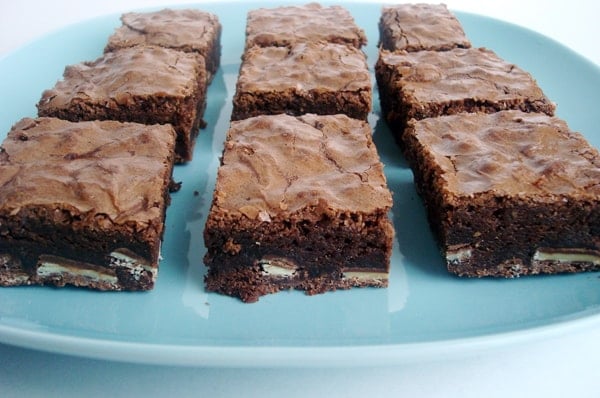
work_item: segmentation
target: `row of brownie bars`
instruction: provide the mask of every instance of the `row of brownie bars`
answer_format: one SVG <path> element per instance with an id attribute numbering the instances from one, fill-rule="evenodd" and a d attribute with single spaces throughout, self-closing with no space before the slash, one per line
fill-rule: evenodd
<path id="1" fill-rule="evenodd" d="M 381 48 L 376 66 L 376 77 L 380 94 L 382 113 L 403 150 L 414 173 L 416 186 L 425 203 L 430 224 L 440 243 L 449 271 L 462 276 L 496 276 L 511 277 L 528 274 L 574 272 L 600 269 L 600 155 L 580 134 L 570 131 L 566 123 L 554 116 L 555 106 L 548 100 L 531 75 L 485 48 L 472 48 L 458 20 L 442 5 L 407 4 L 384 8 L 379 23 Z"/>
<path id="2" fill-rule="evenodd" d="M 194 143 L 200 126 L 204 124 L 202 119 L 206 104 L 206 92 L 219 64 L 221 26 L 216 15 L 192 9 L 164 10 L 156 12 L 123 14 L 121 18 L 122 24 L 109 38 L 103 56 L 94 61 L 67 66 L 62 79 L 51 89 L 44 92 L 38 104 L 38 112 L 40 116 L 56 117 L 72 121 L 101 120 L 114 120 L 147 124 L 172 124 L 177 134 L 175 157 L 177 164 L 192 160 Z"/>
<path id="3" fill-rule="evenodd" d="M 2 144 L 0 159 L 0 286 L 41 284 L 82 286 L 104 290 L 145 290 L 153 288 L 156 277 L 174 163 L 191 160 L 194 141 L 206 104 L 206 88 L 219 64 L 221 27 L 216 16 L 196 10 L 163 10 L 149 13 L 128 13 L 121 16 L 122 24 L 109 39 L 103 55 L 96 61 L 67 66 L 62 80 L 52 89 L 44 92 L 38 106 L 39 118 L 24 118 L 15 124 Z"/>
<path id="4" fill-rule="evenodd" d="M 371 82 L 365 55 L 361 49 L 367 39 L 347 10 L 339 6 L 324 7 L 313 3 L 308 5 L 251 10 L 247 17 L 245 49 L 233 100 L 232 122 L 226 138 L 212 203 L 204 234 L 207 253 L 204 260 L 209 269 L 204 281 L 208 290 L 238 297 L 246 302 L 256 301 L 262 295 L 288 289 L 303 290 L 309 294 L 362 286 L 387 286 L 391 250 L 394 231 L 388 215 L 392 202 L 380 160 L 372 140 L 372 131 L 366 120 L 371 108 Z"/>

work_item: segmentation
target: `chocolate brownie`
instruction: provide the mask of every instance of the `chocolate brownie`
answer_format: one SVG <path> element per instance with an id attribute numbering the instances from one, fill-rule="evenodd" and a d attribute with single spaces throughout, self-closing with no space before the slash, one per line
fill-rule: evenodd
<path id="1" fill-rule="evenodd" d="M 365 55 L 362 51 L 345 45 L 321 42 L 317 43 L 299 43 L 290 48 L 282 47 L 253 47 L 246 51 L 240 70 L 233 102 L 232 120 L 238 120 L 263 114 L 273 114 L 286 113 L 292 115 L 299 115 L 307 113 L 324 114 L 344 114 L 357 119 L 366 119 L 371 109 L 372 95 L 371 82 Z"/>
<path id="2" fill-rule="evenodd" d="M 396 136 L 397 141 L 401 142 L 401 135 L 406 122 L 412 118 L 419 119 L 463 112 L 480 112 L 489 113 L 503 110 L 516 109 L 529 112 L 542 112 L 552 116 L 556 107 L 548 100 L 531 75 L 518 67 L 503 60 L 490 50 L 481 47 L 471 49 L 455 49 L 441 52 L 436 51 L 403 52 L 393 53 L 385 50 L 381 51 L 375 67 L 377 83 L 379 89 L 382 114 Z"/>
<path id="3" fill-rule="evenodd" d="M 70 285 L 106 290 L 147 290 L 153 287 L 157 274 L 161 240 L 164 230 L 165 211 L 169 200 L 169 186 L 173 164 L 174 130 L 170 125 L 148 125 L 110 121 L 71 122 L 54 118 L 24 118 L 13 127 L 2 144 L 0 152 L 0 286 L 43 284 L 59 286 Z"/>
<path id="4" fill-rule="evenodd" d="M 205 281 L 208 290 L 238 297 L 247 302 L 256 301 L 262 295 L 286 289 L 299 289 L 311 294 L 363 286 L 387 287 L 390 257 L 394 231 L 387 214 L 393 203 L 368 123 L 341 115 L 321 115 L 308 114 L 296 117 L 288 115 L 264 115 L 231 123 L 217 180 L 213 200 L 204 231 L 205 244 L 208 250 L 204 260 L 209 269 Z"/>
<path id="5" fill-rule="evenodd" d="M 125 13 L 121 16 L 122 26 L 118 27 L 110 37 L 104 52 L 117 50 L 138 45 L 155 45 L 188 52 L 196 52 L 204 57 L 206 69 L 205 77 L 210 81 L 219 67 L 221 51 L 220 41 L 222 28 L 217 16 L 213 14 L 199 10 L 191 9 L 164 9 L 160 11 L 140 13 L 136 12 Z"/>
<path id="6" fill-rule="evenodd" d="M 459 275 L 476 277 L 489 276 L 511 277 L 529 274 L 575 272 L 600 269 L 600 155 L 580 134 L 570 131 L 565 121 L 544 114 L 515 111 L 504 111 L 493 114 L 465 114 L 410 121 L 404 136 L 407 155 L 413 168 L 417 187 L 426 204 L 432 229 L 437 233 L 449 270 Z"/>
<path id="7" fill-rule="evenodd" d="M 392 51 L 404 50 L 409 51 L 431 50 L 438 51 L 449 50 L 455 48 L 467 48 L 472 47 L 459 21 L 447 8 L 444 4 L 400 4 L 383 8 L 379 22 L 380 44 L 381 48 Z"/>
<path id="8" fill-rule="evenodd" d="M 351 14 L 344 8 L 340 6 L 330 6 L 324 7 L 316 3 L 311 3 L 306 5 L 294 6 L 287 6 L 267 9 L 263 8 L 249 11 L 247 16 L 245 49 L 248 49 L 253 46 L 290 46 L 302 42 L 314 42 L 323 41 L 348 45 L 359 49 L 368 42 L 364 31 L 357 26 Z"/>
<path id="9" fill-rule="evenodd" d="M 177 163 L 191 160 L 194 143 L 206 104 L 206 83 L 204 65 L 204 60 L 200 55 L 154 46 L 137 46 L 107 53 L 93 62 L 86 62 L 65 67 L 64 79 L 58 82 L 53 89 L 44 91 L 38 105 L 39 116 L 51 116 L 73 121 L 98 120 L 113 120 L 151 124 L 172 124 L 177 133 L 177 142 L 175 150 Z"/>

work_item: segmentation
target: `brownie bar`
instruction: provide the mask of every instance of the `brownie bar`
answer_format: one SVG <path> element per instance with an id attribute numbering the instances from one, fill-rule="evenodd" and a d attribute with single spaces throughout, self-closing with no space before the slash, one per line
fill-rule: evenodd
<path id="1" fill-rule="evenodd" d="M 493 52 L 484 48 L 456 49 L 442 52 L 436 51 L 405 52 L 393 53 L 385 50 L 381 51 L 375 67 L 377 83 L 379 90 L 382 113 L 400 143 L 402 132 L 408 120 L 412 118 L 421 119 L 464 112 L 479 112 L 490 113 L 503 110 L 516 109 L 528 112 L 542 112 L 552 116 L 556 107 L 546 97 L 531 75 L 518 67 L 501 59 Z"/>
<path id="2" fill-rule="evenodd" d="M 324 114 L 345 114 L 354 118 L 366 120 L 371 109 L 372 93 L 371 82 L 365 55 L 361 50 L 344 45 L 321 42 L 297 44 L 290 48 L 282 47 L 253 47 L 246 51 L 240 70 L 233 102 L 232 120 L 239 120 L 259 115 L 286 113 L 292 115 L 299 115 L 307 113 Z"/>
<path id="3" fill-rule="evenodd" d="M 324 7 L 314 2 L 306 5 L 296 6 L 287 6 L 268 9 L 263 8 L 249 11 L 247 17 L 245 50 L 255 46 L 290 46 L 302 42 L 317 42 L 322 41 L 348 45 L 359 49 L 368 42 L 364 31 L 357 26 L 351 14 L 344 8 L 340 6 L 332 6 Z"/>
<path id="4" fill-rule="evenodd" d="M 238 297 L 247 302 L 257 301 L 259 296 L 287 289 L 299 289 L 311 294 L 362 286 L 387 286 L 390 257 L 394 231 L 387 214 L 393 203 L 368 123 L 340 115 L 323 116 L 308 114 L 302 116 L 276 115 L 260 116 L 231 123 L 217 180 L 212 204 L 204 232 L 205 244 L 208 250 L 204 260 L 209 269 L 204 281 L 208 290 Z"/>
<path id="5" fill-rule="evenodd" d="M 160 11 L 141 13 L 134 12 L 126 13 L 121 16 L 122 26 L 118 27 L 110 37 L 104 52 L 114 51 L 138 45 L 155 45 L 187 52 L 194 52 L 204 56 L 206 71 L 204 76 L 210 82 L 219 67 L 221 51 L 220 41 L 222 28 L 217 16 L 213 14 L 199 10 L 189 9 L 164 9 Z"/>
<path id="6" fill-rule="evenodd" d="M 176 161 L 183 162 L 191 160 L 194 143 L 206 104 L 206 82 L 203 58 L 199 55 L 155 46 L 137 46 L 105 54 L 96 61 L 67 66 L 64 73 L 64 79 L 58 82 L 53 89 L 44 91 L 38 105 L 39 116 L 51 116 L 73 121 L 100 120 L 113 120 L 151 124 L 172 124 L 177 132 Z"/>
<path id="7" fill-rule="evenodd" d="M 400 4 L 383 8 L 379 23 L 380 47 L 390 51 L 420 51 L 425 50 L 442 51 L 457 48 L 467 48 L 472 47 L 460 23 L 444 4 Z"/>
<path id="8" fill-rule="evenodd" d="M 504 111 L 494 114 L 462 114 L 409 122 L 405 135 L 406 152 L 414 171 L 416 185 L 427 207 L 430 222 L 439 239 L 450 272 L 463 276 L 479 277 L 486 276 L 512 277 L 529 274 L 575 272 L 600 269 L 600 154 L 579 134 L 571 131 L 563 120 L 543 114 L 517 111 Z"/>
<path id="9" fill-rule="evenodd" d="M 70 285 L 106 290 L 147 290 L 152 288 L 156 279 L 173 163 L 175 132 L 170 125 L 148 125 L 110 121 L 73 122 L 52 118 L 26 119 L 18 122 L 8 134 L 0 150 L 0 273 L 0 286 L 43 284 L 59 286 Z"/>

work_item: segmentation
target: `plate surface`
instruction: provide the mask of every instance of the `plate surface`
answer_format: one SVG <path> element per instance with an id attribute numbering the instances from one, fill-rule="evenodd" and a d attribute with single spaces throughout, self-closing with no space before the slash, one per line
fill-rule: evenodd
<path id="1" fill-rule="evenodd" d="M 300 292 L 286 292 L 262 297 L 258 303 L 244 304 L 235 299 L 203 291 L 204 251 L 202 232 L 212 195 L 218 161 L 228 123 L 243 44 L 246 11 L 259 7 L 260 3 L 204 4 L 197 7 L 217 13 L 224 27 L 222 66 L 208 90 L 207 129 L 201 132 L 192 163 L 175 169 L 175 180 L 184 182 L 181 190 L 174 195 L 168 214 L 162 261 L 155 290 L 143 293 L 99 292 L 69 288 L 25 287 L 0 289 L 0 342 L 27 347 L 82 356 L 145 363 L 240 366 L 287 365 L 291 366 L 388 364 L 431 359 L 444 355 L 454 355 L 566 333 L 577 328 L 600 325 L 600 277 L 598 273 L 520 278 L 512 280 L 460 279 L 448 274 L 426 223 L 424 211 L 413 187 L 411 174 L 380 118 L 377 95 L 370 120 L 394 198 L 393 219 L 397 234 L 392 260 L 390 287 L 386 289 L 355 289 L 309 297 Z M 597 148 L 600 144 L 596 116 L 600 93 L 600 69 L 568 49 L 536 33 L 500 21 L 470 14 L 456 13 L 475 46 L 485 46 L 533 74 L 548 96 L 558 104 L 557 115 L 567 120 L 572 129 L 582 132 Z M 120 24 L 118 14 L 74 25 L 42 38 L 0 59 L 0 80 L 1 138 L 20 117 L 36 115 L 35 105 L 44 89 L 52 87 L 66 65 L 97 58 L 113 29 Z M 376 60 L 380 6 L 372 4 L 346 4 L 370 40 L 366 50 L 371 68 Z"/>

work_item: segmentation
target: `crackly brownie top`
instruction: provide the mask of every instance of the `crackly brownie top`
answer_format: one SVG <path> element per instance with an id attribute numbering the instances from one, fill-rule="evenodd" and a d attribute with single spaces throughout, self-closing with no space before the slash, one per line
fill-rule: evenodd
<path id="1" fill-rule="evenodd" d="M 237 88 L 238 92 L 268 92 L 290 90 L 300 92 L 314 90 L 343 91 L 371 91 L 371 85 L 366 58 L 362 51 L 348 46 L 322 42 L 317 43 L 300 43 L 289 49 L 285 47 L 253 47 L 247 51 L 238 77 Z"/>
<path id="2" fill-rule="evenodd" d="M 406 137 L 415 137 L 440 167 L 445 187 L 450 196 L 462 197 L 482 193 L 512 196 L 546 198 L 551 201 L 558 195 L 574 197 L 600 198 L 600 154 L 580 134 L 571 132 L 565 122 L 557 118 L 538 113 L 525 113 L 518 111 L 503 111 L 492 114 L 465 114 L 439 117 L 410 122 Z"/>
<path id="3" fill-rule="evenodd" d="M 247 16 L 246 35 L 246 50 L 254 45 L 263 46 L 287 46 L 300 42 L 309 42 L 324 41 L 349 45 L 359 48 L 367 43 L 367 39 L 363 30 L 358 27 L 349 11 L 340 6 L 332 6 L 324 7 L 314 2 L 306 5 L 296 6 L 289 6 L 267 9 L 263 8 L 249 11 Z"/>
<path id="4" fill-rule="evenodd" d="M 236 217 L 242 214 L 251 219 L 265 221 L 286 219 L 294 213 L 311 214 L 318 219 L 321 214 L 337 215 L 341 213 L 368 214 L 379 211 L 387 212 L 392 203 L 381 163 L 371 138 L 371 130 L 367 123 L 341 115 L 320 116 L 308 114 L 301 116 L 277 115 L 259 116 L 232 123 L 227 137 L 222 164 L 219 168 L 212 212 Z"/>
<path id="5" fill-rule="evenodd" d="M 144 228 L 159 222 L 165 205 L 163 196 L 166 175 L 171 170 L 175 133 L 170 125 L 147 125 L 109 121 L 96 121 L 75 123 L 54 118 L 26 118 L 14 124 L 0 148 L 0 213 L 16 214 L 23 209 L 46 209 L 43 213 L 53 218 L 52 212 L 61 217 L 67 212 L 72 218 L 99 228 L 109 228 L 113 224 L 133 223 Z"/>
<path id="6" fill-rule="evenodd" d="M 162 98 L 169 97 L 182 98 L 192 96 L 198 89 L 198 80 L 205 81 L 204 60 L 200 55 L 154 46 L 137 46 L 105 54 L 95 61 L 66 66 L 62 80 L 58 81 L 54 88 L 43 92 L 38 108 L 41 115 L 49 114 L 55 109 L 63 109 L 77 103 L 95 103 L 104 104 L 111 102 L 124 107 L 135 102 L 137 97 L 153 97 Z"/>
<path id="7" fill-rule="evenodd" d="M 191 9 L 181 9 L 175 10 L 165 9 L 160 11 L 143 13 L 126 13 L 121 16 L 122 26 L 116 29 L 110 37 L 105 51 L 112 51 L 117 49 L 139 45 L 156 45 L 186 51 L 194 51 L 206 56 L 215 38 L 220 35 L 221 27 L 217 16 L 207 12 Z"/>
<path id="8" fill-rule="evenodd" d="M 401 4 L 383 8 L 379 23 L 381 42 L 384 49 L 393 51 L 400 50 L 412 51 L 431 50 L 447 50 L 458 47 L 467 48 L 471 46 L 460 23 L 444 4 Z"/>
<path id="9" fill-rule="evenodd" d="M 531 75 L 520 68 L 503 60 L 492 51 L 484 48 L 474 48 L 470 49 L 455 49 L 448 51 L 428 51 L 391 53 L 385 50 L 381 50 L 378 66 L 394 70 L 394 79 L 401 84 L 405 97 L 412 103 L 441 103 L 453 101 L 473 100 L 494 103 L 501 101 L 530 101 L 549 114 L 553 114 L 554 106 L 546 97 Z"/>

